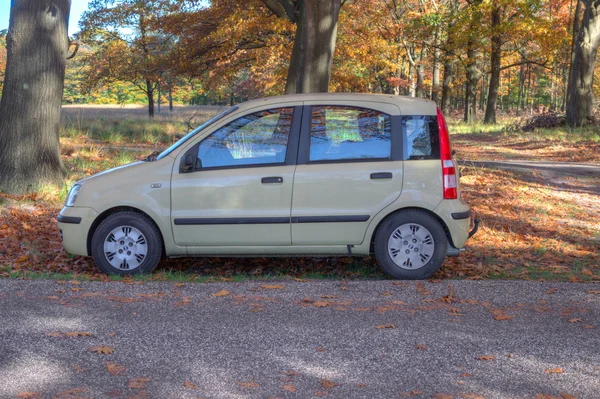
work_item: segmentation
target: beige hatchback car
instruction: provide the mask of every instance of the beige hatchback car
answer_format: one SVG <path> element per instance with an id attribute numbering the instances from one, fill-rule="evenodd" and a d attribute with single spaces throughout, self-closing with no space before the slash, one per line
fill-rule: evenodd
<path id="1" fill-rule="evenodd" d="M 384 271 L 395 278 L 420 279 L 428 277 L 440 268 L 446 256 L 457 256 L 477 227 L 470 232 L 471 208 L 461 199 L 457 169 L 453 160 L 447 126 L 441 113 L 432 101 L 388 95 L 358 94 L 311 94 L 274 97 L 250 101 L 228 109 L 191 132 L 159 155 L 103 172 L 77 182 L 70 191 L 65 206 L 57 217 L 65 250 L 70 253 L 92 257 L 104 273 L 125 275 L 152 272 L 162 257 L 213 256 L 338 256 L 374 254 Z"/>

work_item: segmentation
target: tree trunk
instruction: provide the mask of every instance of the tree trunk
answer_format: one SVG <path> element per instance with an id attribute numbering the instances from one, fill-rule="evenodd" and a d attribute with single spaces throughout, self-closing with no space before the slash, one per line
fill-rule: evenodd
<path id="1" fill-rule="evenodd" d="M 456 22 L 456 13 L 457 15 L 459 5 L 457 0 L 452 0 L 450 5 L 451 5 L 446 43 L 446 52 L 444 55 L 444 72 L 442 86 L 441 110 L 445 114 L 449 113 L 451 102 L 451 88 L 454 76 L 455 55 L 450 54 L 454 46 L 454 34 L 453 29 Z"/>
<path id="2" fill-rule="evenodd" d="M 572 38 L 571 45 L 571 59 L 569 65 L 568 76 L 567 74 L 568 79 L 566 87 L 565 96 L 565 102 L 568 102 L 569 94 L 569 89 L 568 89 L 571 85 L 572 67 L 575 61 L 575 56 L 577 44 L 577 40 L 579 33 L 580 27 L 580 23 L 581 11 L 583 0 L 576 0 L 576 6 L 573 18 L 572 30 L 571 34 Z"/>
<path id="3" fill-rule="evenodd" d="M 70 0 L 13 0 L 11 4 L 9 30 L 6 38 L 7 44 L 7 58 L 6 71 L 0 106 L 0 191 L 17 194 L 35 191 L 44 183 L 63 185 L 66 172 L 60 156 L 59 133 L 66 61 L 69 44 L 67 30 L 70 7 Z"/>
<path id="4" fill-rule="evenodd" d="M 567 123 L 572 126 L 582 126 L 593 120 L 593 83 L 594 69 L 598 48 L 600 44 L 600 0 L 588 0 L 587 3 L 577 41 L 574 61 L 571 67 L 571 71 L 569 93 L 569 97 L 567 105 Z"/>
<path id="5" fill-rule="evenodd" d="M 480 55 L 479 46 L 479 31 L 482 14 L 479 6 L 483 0 L 466 0 L 472 12 L 469 23 L 469 38 L 467 44 L 467 54 L 466 77 L 465 100 L 464 122 L 472 124 L 475 120 L 477 109 L 477 98 L 478 84 L 481 74 L 478 67 L 478 59 Z"/>
<path id="6" fill-rule="evenodd" d="M 336 40 L 338 18 L 342 0 L 298 0 L 298 9 L 297 29 L 289 66 L 285 94 L 301 93 L 328 92 L 329 83 Z"/>
<path id="7" fill-rule="evenodd" d="M 173 110 L 173 104 L 172 91 L 172 87 L 170 84 L 168 93 L 169 111 L 172 112 Z"/>
<path id="8" fill-rule="evenodd" d="M 468 61 L 466 69 L 465 105 L 464 116 L 464 122 L 468 123 L 472 123 L 475 121 L 477 108 L 477 85 L 480 75 L 480 73 L 477 64 L 477 58 L 479 54 L 478 50 L 472 48 L 467 51 Z"/>
<path id="9" fill-rule="evenodd" d="M 488 94 L 488 99 L 485 113 L 484 122 L 486 124 L 496 124 L 496 112 L 498 96 L 498 91 L 500 83 L 501 52 L 502 40 L 497 29 L 501 21 L 501 8 L 495 4 L 491 14 L 491 29 L 493 33 L 491 40 L 492 45 L 491 50 L 491 73 Z"/>
<path id="10" fill-rule="evenodd" d="M 440 47 L 435 47 L 434 54 L 433 64 L 432 71 L 432 79 L 431 100 L 437 103 L 439 95 L 440 77 L 440 62 L 441 52 L 439 48 Z M 436 37 L 435 42 L 436 46 L 438 45 L 438 34 L 436 31 Z"/>
<path id="11" fill-rule="evenodd" d="M 149 118 L 154 118 L 154 89 L 152 81 L 148 80 L 146 80 L 146 90 L 148 105 L 148 114 Z"/>

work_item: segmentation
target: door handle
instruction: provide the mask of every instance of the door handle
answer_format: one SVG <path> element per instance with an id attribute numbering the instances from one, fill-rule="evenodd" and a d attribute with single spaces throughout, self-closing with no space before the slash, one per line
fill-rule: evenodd
<path id="1" fill-rule="evenodd" d="M 378 173 L 372 173 L 370 176 L 370 178 L 374 180 L 379 179 L 391 179 L 393 176 L 394 175 L 390 172 L 382 172 Z"/>
<path id="2" fill-rule="evenodd" d="M 283 183 L 283 178 L 281 177 L 264 177 L 261 179 L 261 183 L 266 184 L 272 184 Z"/>

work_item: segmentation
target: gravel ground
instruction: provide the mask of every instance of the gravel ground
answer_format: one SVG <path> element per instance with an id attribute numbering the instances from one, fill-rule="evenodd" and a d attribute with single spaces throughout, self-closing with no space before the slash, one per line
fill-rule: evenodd
<path id="1" fill-rule="evenodd" d="M 61 282 L 36 280 L 0 280 L 0 397 L 77 398 L 409 398 L 515 398 L 556 397 L 599 398 L 600 387 L 600 284 L 481 281 L 405 282 L 377 281 L 248 282 L 215 284 Z M 107 355 L 89 350 L 97 347 L 115 351 Z"/>

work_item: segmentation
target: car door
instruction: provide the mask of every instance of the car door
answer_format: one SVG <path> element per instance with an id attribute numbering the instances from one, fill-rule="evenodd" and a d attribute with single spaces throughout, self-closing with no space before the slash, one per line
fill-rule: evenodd
<path id="1" fill-rule="evenodd" d="M 350 102 L 343 105 L 331 105 L 307 102 L 304 112 L 298 163 L 295 174 L 292 207 L 292 245 L 355 245 L 363 242 L 369 220 L 380 211 L 399 197 L 402 189 L 403 173 L 399 109 L 394 105 L 380 103 Z"/>
<path id="2" fill-rule="evenodd" d="M 196 163 L 190 172 L 172 171 L 172 199 L 171 220 L 174 238 L 177 245 L 188 247 L 188 253 L 203 253 L 202 247 L 213 246 L 272 246 L 291 244 L 290 221 L 292 191 L 302 107 L 295 107 L 290 105 L 267 109 L 251 110 L 208 135 L 178 156 L 175 168 L 185 161 L 186 156 L 192 155 Z"/>

